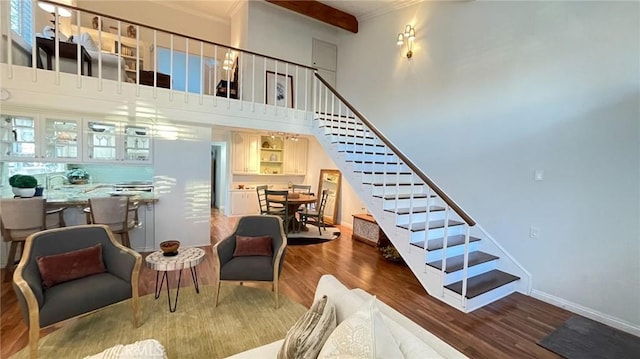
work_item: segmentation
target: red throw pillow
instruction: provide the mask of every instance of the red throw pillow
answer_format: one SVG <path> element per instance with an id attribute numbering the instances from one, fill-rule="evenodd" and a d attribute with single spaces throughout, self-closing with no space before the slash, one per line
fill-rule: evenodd
<path id="1" fill-rule="evenodd" d="M 236 245 L 235 250 L 233 256 L 273 256 L 272 245 L 272 236 L 267 236 L 251 237 L 236 235 Z"/>
<path id="2" fill-rule="evenodd" d="M 102 256 L 102 246 L 100 243 L 93 246 L 77 250 L 53 255 L 36 257 L 36 261 L 42 278 L 42 284 L 44 288 L 49 288 L 60 283 L 92 275 L 102 273 L 106 271 Z"/>

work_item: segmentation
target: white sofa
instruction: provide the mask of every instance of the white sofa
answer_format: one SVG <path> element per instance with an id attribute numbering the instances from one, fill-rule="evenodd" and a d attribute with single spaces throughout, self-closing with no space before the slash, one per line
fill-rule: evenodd
<path id="1" fill-rule="evenodd" d="M 386 325 L 396 338 L 400 337 L 406 342 L 418 340 L 432 349 L 421 352 L 419 356 L 424 359 L 435 358 L 467 358 L 467 357 L 437 337 L 384 303 L 378 300 L 376 304 L 384 318 Z M 332 275 L 323 275 L 319 281 L 315 292 L 314 301 L 325 295 L 329 298 L 333 298 L 333 302 L 336 308 L 336 318 L 338 324 L 355 312 L 372 296 L 363 290 L 358 288 L 350 290 L 346 287 Z M 254 359 L 276 358 L 284 340 L 279 340 L 232 356 L 227 359 Z"/>

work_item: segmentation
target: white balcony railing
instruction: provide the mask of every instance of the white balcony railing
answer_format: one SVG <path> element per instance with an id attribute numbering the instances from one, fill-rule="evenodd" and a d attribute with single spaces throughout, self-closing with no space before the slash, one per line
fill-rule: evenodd
<path id="1" fill-rule="evenodd" d="M 103 81 L 114 81 L 118 90 L 130 86 L 151 87 L 160 91 L 184 92 L 185 96 L 210 96 L 251 103 L 253 107 L 262 104 L 277 108 L 293 109 L 306 112 L 313 110 L 313 96 L 314 68 L 307 66 L 209 41 L 140 24 L 136 22 L 69 6 L 50 3 L 55 10 L 50 13 L 41 9 L 36 1 L 31 1 L 31 19 L 28 14 L 18 13 L 4 2 L 0 6 L 0 21 L 8 25 L 14 16 L 31 23 L 31 30 L 21 32 L 34 34 L 27 38 L 22 37 L 17 26 L 14 30 L 3 29 L 3 40 L 0 45 L 1 60 L 7 64 L 7 77 L 12 78 L 14 66 L 31 67 L 35 78 L 38 69 L 54 71 L 57 83 L 61 73 L 77 74 L 78 84 L 86 77 L 96 78 L 101 90 Z M 259 106 L 266 112 L 269 106 Z M 41 24 L 48 25 L 40 31 Z"/>

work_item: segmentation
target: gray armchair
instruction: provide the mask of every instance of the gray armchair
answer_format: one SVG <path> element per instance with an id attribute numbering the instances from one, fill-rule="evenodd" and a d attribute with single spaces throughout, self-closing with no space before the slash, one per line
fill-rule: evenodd
<path id="1" fill-rule="evenodd" d="M 137 328 L 138 322 L 138 282 L 141 263 L 141 255 L 117 242 L 110 230 L 104 225 L 82 225 L 38 232 L 28 237 L 26 241 L 23 255 L 13 277 L 13 284 L 24 319 L 29 328 L 30 358 L 37 358 L 40 329 L 65 320 L 87 314 L 112 304 L 132 298 L 133 322 Z M 37 262 L 37 257 L 66 253 L 94 246 L 99 243 L 102 245 L 102 258 L 106 272 L 66 281 L 47 288 L 44 284 Z"/>
<path id="2" fill-rule="evenodd" d="M 278 281 L 281 271 L 287 244 L 287 238 L 284 231 L 282 218 L 272 215 L 262 215 L 258 216 L 248 216 L 240 218 L 234 231 L 230 236 L 216 244 L 213 249 L 214 265 L 214 286 L 215 290 L 214 303 L 217 307 L 220 286 L 221 282 L 243 283 L 248 282 L 271 283 L 275 298 L 275 307 L 279 308 L 279 290 Z M 271 236 L 271 242 L 272 256 L 267 256 L 262 255 L 234 256 L 236 249 L 236 239 L 237 235 L 248 237 Z"/>

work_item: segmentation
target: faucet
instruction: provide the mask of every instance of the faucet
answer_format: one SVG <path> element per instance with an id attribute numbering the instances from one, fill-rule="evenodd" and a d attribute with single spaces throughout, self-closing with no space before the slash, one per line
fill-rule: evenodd
<path id="1" fill-rule="evenodd" d="M 67 178 L 66 176 L 62 175 L 52 175 L 50 176 L 46 176 L 45 181 L 45 186 L 47 190 L 52 190 L 54 189 L 51 182 L 56 179 L 59 178 L 63 179 L 62 180 L 62 184 L 64 184 Z"/>

